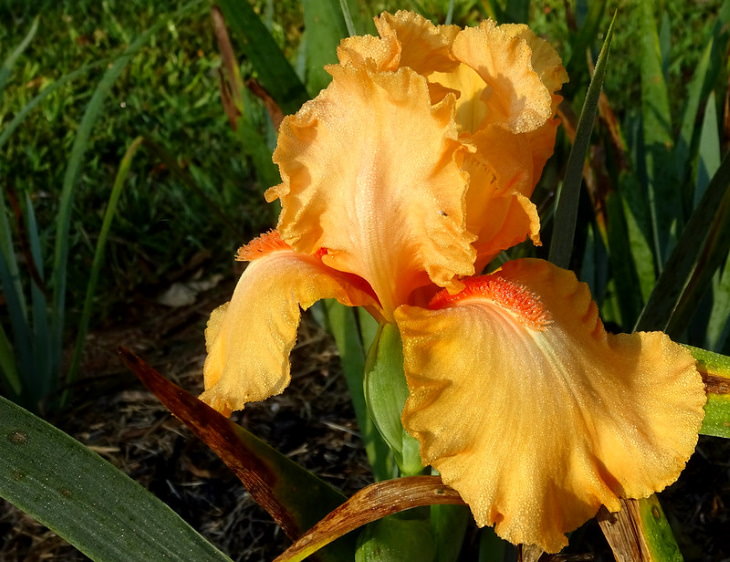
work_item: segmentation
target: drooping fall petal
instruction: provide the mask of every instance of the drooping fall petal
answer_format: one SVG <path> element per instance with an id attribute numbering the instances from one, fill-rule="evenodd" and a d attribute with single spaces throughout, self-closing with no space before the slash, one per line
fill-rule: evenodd
<path id="1" fill-rule="evenodd" d="M 453 97 L 449 97 L 432 107 L 426 80 L 407 67 L 381 74 L 366 67 L 329 66 L 333 80 L 326 90 L 282 123 L 274 159 L 279 165 L 283 182 L 267 191 L 267 200 L 280 199 L 283 207 L 278 226 L 283 239 L 298 252 L 309 254 L 325 247 L 324 263 L 336 269 L 366 278 L 378 296 L 386 317 L 417 288 L 430 282 L 453 290 L 461 287 L 456 276 L 473 274 L 474 249 L 470 245 L 474 238 L 465 228 L 464 205 L 467 177 L 460 167 L 467 148 L 460 143 L 453 117 Z"/>
<path id="2" fill-rule="evenodd" d="M 301 308 L 306 309 L 319 299 L 333 298 L 349 306 L 374 306 L 375 303 L 366 286 L 352 276 L 333 270 L 323 265 L 318 257 L 295 253 L 282 242 L 274 232 L 261 237 L 239 251 L 240 258 L 252 259 L 239 281 L 230 302 L 213 311 L 206 330 L 206 345 L 208 353 L 204 367 L 205 390 L 200 398 L 217 410 L 227 415 L 232 411 L 242 409 L 246 403 L 261 400 L 282 392 L 290 382 L 289 354 L 295 343 Z"/>
<path id="3" fill-rule="evenodd" d="M 404 343 L 405 370 L 410 392 L 403 414 L 404 427 L 420 441 L 423 460 L 439 470 L 444 481 L 461 493 L 480 525 L 494 525 L 499 535 L 514 543 L 535 544 L 553 553 L 568 543 L 564 535 L 592 517 L 602 504 L 614 511 L 619 508 L 619 497 L 645 497 L 675 481 L 693 451 L 703 415 L 705 396 L 702 381 L 688 352 L 661 333 L 606 334 L 586 286 L 571 273 L 540 260 L 514 260 L 497 273 L 471 279 L 457 296 L 439 292 L 426 309 L 404 306 L 395 313 Z"/>

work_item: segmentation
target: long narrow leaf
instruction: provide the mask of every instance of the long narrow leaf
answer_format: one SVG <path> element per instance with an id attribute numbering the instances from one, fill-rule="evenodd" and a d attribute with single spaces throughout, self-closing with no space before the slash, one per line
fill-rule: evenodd
<path id="1" fill-rule="evenodd" d="M 0 495 L 57 533 L 92 559 L 108 562 L 127 562 L 131 560 L 163 561 L 168 560 L 225 561 L 229 559 L 195 531 L 166 505 L 115 467 L 63 432 L 0 396 Z"/>
<path id="2" fill-rule="evenodd" d="M 66 284 L 66 275 L 69 247 L 69 235 L 73 200 L 85 154 L 89 144 L 92 129 L 101 112 L 104 102 L 114 83 L 121 74 L 132 56 L 124 54 L 108 69 L 97 86 L 88 104 L 76 134 L 64 177 L 57 220 L 53 268 L 53 306 L 55 330 L 54 341 L 60 346 L 65 314 Z M 155 26 L 138 37 L 129 50 L 143 45 L 156 30 Z"/>
<path id="3" fill-rule="evenodd" d="M 70 365 L 66 377 L 66 384 L 70 385 L 75 381 L 80 364 L 86 336 L 93 307 L 93 301 L 101 269 L 103 263 L 106 244 L 115 215 L 119 199 L 134 156 L 144 140 L 140 135 L 130 144 L 121 161 L 114 182 L 104 216 L 102 225 L 97 242 L 88 281 L 82 312 L 77 327 L 75 345 Z M 67 392 L 65 392 L 60 403 L 64 404 Z"/>
<path id="4" fill-rule="evenodd" d="M 255 70 L 262 85 L 274 99 L 285 113 L 293 113 L 309 98 L 306 89 L 285 57 L 266 27 L 247 0 L 220 0 L 219 4 L 227 22 L 231 28 L 238 36 L 245 54 Z"/>
<path id="5" fill-rule="evenodd" d="M 567 162 L 564 182 L 556 205 L 554 223 L 556 227 L 552 237 L 549 254 L 549 260 L 558 266 L 566 268 L 569 266 L 573 245 L 583 167 L 597 110 L 599 97 L 606 70 L 608 55 L 614 27 L 615 19 L 614 15 L 603 43 L 580 116 L 574 142 Z"/>
<path id="6" fill-rule="evenodd" d="M 644 153 L 646 168 L 646 177 L 654 243 L 654 250 L 657 269 L 661 272 L 667 253 L 674 245 L 682 207 L 679 188 L 672 172 L 672 124 L 668 90 L 663 71 L 664 67 L 652 0 L 644 0 L 639 4 L 641 52 L 642 117 Z"/>
<path id="7" fill-rule="evenodd" d="M 20 396 L 22 389 L 22 384 L 18 374 L 16 359 L 12 347 L 3 327 L 0 324 L 0 373 L 2 373 L 3 379 L 9 389 L 16 397 Z"/>
<path id="8" fill-rule="evenodd" d="M 340 40 L 348 35 L 348 25 L 343 15 L 343 10 L 348 4 L 343 0 L 302 0 L 302 4 L 306 37 L 306 83 L 310 94 L 314 96 L 330 82 L 331 78 L 324 69 L 325 65 L 337 62 L 336 49 Z"/>
<path id="9" fill-rule="evenodd" d="M 345 497 L 337 490 L 268 445 L 243 428 L 232 422 L 193 396 L 169 381 L 139 358 L 127 350 L 121 350 L 122 357 L 126 364 L 172 413 L 185 424 L 220 457 L 223 462 L 239 477 L 257 503 L 265 509 L 291 539 L 296 539 L 330 511 L 345 501 Z M 334 562 L 345 559 L 355 548 L 345 543 L 337 543 L 321 557 L 326 560 Z"/>
<path id="10" fill-rule="evenodd" d="M 354 310 L 341 304 L 334 300 L 327 300 L 325 304 L 328 328 L 335 340 L 339 353 L 344 374 L 355 412 L 361 437 L 376 480 L 382 480 L 392 477 L 394 470 L 393 460 L 387 446 L 370 417 L 365 399 L 363 384 L 366 354 L 359 336 Z"/>
<path id="11" fill-rule="evenodd" d="M 375 483 L 359 491 L 344 504 L 329 514 L 283 554 L 277 558 L 274 562 L 299 562 L 337 538 L 365 524 L 395 513 L 421 506 L 450 504 L 455 505 L 463 505 L 463 501 L 457 492 L 442 483 L 440 476 L 414 476 Z"/>
<path id="12" fill-rule="evenodd" d="M 708 400 L 705 406 L 705 415 L 700 433 L 713 436 L 730 438 L 730 357 L 697 348 L 686 346 L 697 361 L 698 368 L 704 380 L 707 392 Z"/>
<path id="13" fill-rule="evenodd" d="M 673 318 L 678 311 L 684 316 L 694 301 L 702 295 L 721 260 L 726 257 L 730 243 L 730 234 L 728 230 L 730 226 L 730 157 L 726 156 L 707 189 L 702 200 L 690 218 L 652 293 L 637 322 L 634 330 L 659 330 L 666 331 L 670 326 L 670 322 L 674 322 L 674 330 L 681 330 L 682 326 Z"/>
<path id="14" fill-rule="evenodd" d="M 611 514 L 604 510 L 599 514 L 598 522 L 618 562 L 682 562 L 683 559 L 661 506 L 656 496 L 641 500 L 621 500 L 622 507 L 621 511 L 615 514 Z"/>
<path id="15" fill-rule="evenodd" d="M 38 16 L 33 21 L 30 29 L 19 45 L 17 46 L 3 62 L 2 66 L 0 66 L 0 92 L 2 92 L 9 77 L 16 61 L 29 45 L 36 33 L 38 26 Z"/>
<path id="16" fill-rule="evenodd" d="M 30 197 L 26 192 L 25 197 L 26 233 L 30 250 L 30 257 L 31 263 L 27 266 L 32 267 L 30 276 L 32 321 L 32 353 L 33 365 L 30 372 L 25 371 L 24 375 L 31 406 L 39 404 L 50 392 L 54 386 L 57 370 L 61 360 L 62 349 L 51 345 L 53 327 L 48 316 L 48 297 L 45 290 L 42 251 L 38 226 Z"/>

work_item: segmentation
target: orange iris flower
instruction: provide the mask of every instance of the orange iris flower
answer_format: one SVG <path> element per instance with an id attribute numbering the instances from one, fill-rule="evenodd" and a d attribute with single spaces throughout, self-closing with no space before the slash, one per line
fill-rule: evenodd
<path id="1" fill-rule="evenodd" d="M 282 209 L 277 228 L 239 249 L 238 259 L 250 261 L 229 303 L 213 312 L 206 332 L 205 401 L 225 414 L 284 391 L 290 380 L 289 354 L 295 342 L 300 313 L 319 299 L 333 298 L 348 306 L 364 306 L 382 322 L 396 323 L 401 334 L 409 395 L 402 416 L 403 427 L 419 441 L 421 458 L 464 498 L 479 525 L 494 525 L 498 535 L 514 543 L 535 544 L 552 553 L 568 543 L 564 534 L 593 516 L 601 505 L 618 511 L 620 497 L 643 498 L 675 481 L 695 447 L 705 400 L 703 384 L 690 354 L 662 333 L 607 334 L 587 288 L 573 273 L 536 259 L 514 260 L 493 274 L 474 276 L 500 251 L 528 238 L 539 244 L 539 220 L 530 196 L 554 145 L 559 87 L 567 78 L 556 51 L 524 26 L 484 22 L 474 29 L 435 25 L 412 13 L 400 12 L 375 19 L 379 35 L 344 39 L 338 50 L 339 64 L 326 68 L 334 79 L 325 90 L 282 123 L 274 157 L 284 181 L 266 192 L 267 201 L 281 200 Z"/>

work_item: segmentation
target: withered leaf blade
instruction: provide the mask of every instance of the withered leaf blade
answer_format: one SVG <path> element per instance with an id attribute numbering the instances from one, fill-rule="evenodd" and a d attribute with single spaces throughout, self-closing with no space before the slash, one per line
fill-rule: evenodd
<path id="1" fill-rule="evenodd" d="M 189 393 L 168 380 L 132 352 L 120 347 L 120 353 L 125 363 L 154 395 L 198 437 L 210 447 L 239 478 L 257 503 L 262 506 L 281 527 L 291 540 L 295 540 L 333 509 L 344 502 L 346 498 L 339 491 L 283 455 L 242 427 L 232 422 Z M 319 557 L 323 560 L 339 560 L 352 555 L 355 546 L 339 543 L 331 546 L 341 552 L 322 552 Z"/>
<path id="2" fill-rule="evenodd" d="M 464 505 L 463 501 L 457 492 L 444 484 L 438 476 L 414 476 L 378 482 L 359 491 L 346 502 L 325 517 L 273 562 L 298 562 L 343 535 L 363 525 L 395 513 L 417 507 L 438 504 L 451 504 Z"/>

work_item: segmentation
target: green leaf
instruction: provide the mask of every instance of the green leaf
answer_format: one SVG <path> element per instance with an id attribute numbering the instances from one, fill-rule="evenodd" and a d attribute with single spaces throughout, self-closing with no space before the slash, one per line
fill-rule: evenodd
<path id="1" fill-rule="evenodd" d="M 591 134 L 597 110 L 600 93 L 606 70 L 607 60 L 614 27 L 615 19 L 614 15 L 599 55 L 595 69 L 579 119 L 574 143 L 567 162 L 565 176 L 556 205 L 554 221 L 556 227 L 551 240 L 549 255 L 549 260 L 560 267 L 568 268 L 573 246 L 583 168 L 586 155 L 590 142 Z"/>
<path id="2" fill-rule="evenodd" d="M 730 337 L 730 259 L 726 259 L 724 268 L 716 273 L 712 283 L 712 308 L 709 319 L 707 323 L 705 343 L 706 347 L 712 350 L 729 352 L 723 348 Z"/>
<path id="3" fill-rule="evenodd" d="M 324 304 L 327 317 L 328 329 L 333 336 L 339 352 L 343 370 L 353 405 L 364 446 L 376 480 L 383 480 L 393 477 L 395 469 L 388 445 L 384 441 L 369 414 L 365 398 L 363 383 L 365 364 L 365 353 L 361 339 L 358 333 L 358 324 L 355 309 L 345 306 L 334 300 L 326 300 Z M 371 319 L 370 314 L 362 313 Z"/>
<path id="4" fill-rule="evenodd" d="M 693 208 L 698 205 L 708 186 L 712 177 L 716 174 L 721 162 L 721 157 L 720 138 L 718 126 L 718 119 L 714 92 L 712 92 L 707 101 L 700 135 L 698 153 L 699 158 L 694 195 Z"/>
<path id="5" fill-rule="evenodd" d="M 409 560 L 423 562 L 435 562 L 436 543 L 428 521 L 417 519 L 402 519 L 395 516 L 391 516 L 379 520 L 369 525 L 359 538 L 358 545 L 355 556 L 355 562 L 401 562 Z"/>
<path id="6" fill-rule="evenodd" d="M 329 512 L 344 502 L 345 498 L 339 491 L 276 450 L 242 427 L 232 422 L 193 396 L 166 379 L 159 373 L 129 351 L 122 349 L 121 354 L 126 364 L 161 402 L 214 452 L 239 478 L 257 503 L 266 510 L 292 540 L 297 538 Z M 354 546 L 345 542 L 337 542 L 320 555 L 326 562 L 337 562 L 353 550 Z"/>
<path id="7" fill-rule="evenodd" d="M 730 438 L 730 357 L 694 347 L 686 346 L 698 363 L 698 369 L 702 375 L 707 389 L 708 400 L 705 406 L 705 415 L 700 433 L 719 437 Z"/>
<path id="8" fill-rule="evenodd" d="M 108 562 L 138 560 L 180 560 L 221 561 L 230 560 L 194 530 L 167 506 L 129 477 L 63 432 L 0 396 L 0 495 L 51 529 L 92 559 Z"/>
<path id="9" fill-rule="evenodd" d="M 340 0 L 302 0 L 306 41 L 306 83 L 309 93 L 313 96 L 329 84 L 331 77 L 324 69 L 325 65 L 337 62 L 336 49 L 341 39 L 347 36 L 348 29 L 344 19 Z M 347 7 L 346 1 L 342 6 Z"/>
<path id="10" fill-rule="evenodd" d="M 615 514 L 603 509 L 599 512 L 598 522 L 612 550 L 616 560 L 627 561 L 664 562 L 682 562 L 683 559 L 671 529 L 656 495 L 640 500 L 621 499 L 621 510 Z"/>
<path id="11" fill-rule="evenodd" d="M 76 327 L 76 340 L 71 360 L 66 377 L 66 385 L 71 385 L 76 379 L 81 360 L 92 311 L 95 292 L 104 259 L 106 244 L 116 212 L 119 199 L 134 156 L 144 140 L 140 135 L 130 143 L 120 163 L 112 188 L 104 215 L 102 226 L 97 241 L 95 251 L 89 275 L 84 302 L 81 314 Z M 68 393 L 64 391 L 61 401 L 63 405 Z"/>
<path id="12" fill-rule="evenodd" d="M 676 172 L 684 184 L 688 178 L 688 173 L 691 168 L 689 164 L 697 146 L 697 140 L 700 130 L 696 127 L 697 117 L 700 107 L 708 96 L 711 84 L 715 82 L 721 66 L 718 61 L 717 48 L 717 38 L 713 38 L 706 46 L 698 63 L 687 91 L 687 101 L 682 114 L 682 121 L 675 148 L 674 157 Z"/>
<path id="13" fill-rule="evenodd" d="M 674 246 L 682 206 L 679 187 L 672 172 L 672 151 L 673 147 L 671 115 L 668 90 L 663 71 L 663 63 L 657 27 L 654 15 L 654 1 L 646 0 L 640 3 L 641 65 L 642 109 L 643 139 L 647 186 L 654 243 L 654 254 L 657 268 L 661 273 L 666 255 Z"/>
<path id="14" fill-rule="evenodd" d="M 3 375 L 3 379 L 9 389 L 16 397 L 20 395 L 22 390 L 22 384 L 17 371 L 16 359 L 12 347 L 3 327 L 0 324 L 0 371 Z"/>
<path id="15" fill-rule="evenodd" d="M 606 195 L 606 213 L 608 220 L 606 231 L 612 273 L 616 288 L 617 302 L 621 315 L 621 325 L 627 327 L 633 326 L 643 306 L 641 291 L 635 290 L 640 284 L 628 226 L 624 212 L 624 202 L 619 191 Z"/>
<path id="16" fill-rule="evenodd" d="M 456 562 L 462 549 L 467 527 L 472 520 L 471 512 L 467 506 L 445 505 L 431 505 L 430 510 L 430 519 L 436 545 L 436 562 Z"/>
<path id="17" fill-rule="evenodd" d="M 285 113 L 293 113 L 309 98 L 306 89 L 266 27 L 247 0 L 220 0 L 218 3 L 228 24 L 241 41 L 240 45 L 255 71 L 261 84 Z"/>
<path id="18" fill-rule="evenodd" d="M 651 561 L 664 562 L 683 562 L 683 558 L 671 528 L 657 497 L 653 496 L 638 501 L 640 528 L 648 550 Z"/>
<path id="19" fill-rule="evenodd" d="M 28 32 L 21 42 L 10 54 L 3 62 L 2 66 L 0 66 L 0 92 L 2 92 L 9 77 L 15 63 L 29 45 L 36 33 L 38 26 L 38 17 L 35 17 Z"/>
<path id="20" fill-rule="evenodd" d="M 420 458 L 418 442 L 404 430 L 401 421 L 401 416 L 406 399 L 409 393 L 403 370 L 402 342 L 397 326 L 389 323 L 382 326 L 380 332 L 370 350 L 365 370 L 365 399 L 373 420 L 383 438 L 395 455 L 395 459 L 403 475 L 418 475 L 423 469 Z"/>
<path id="21" fill-rule="evenodd" d="M 688 221 L 674 250 L 635 326 L 635 330 L 663 330 L 675 337 L 684 329 L 697 301 L 705 291 L 722 260 L 726 259 L 730 245 L 730 164 L 730 157 L 726 156 L 707 189 L 700 203 Z"/>

